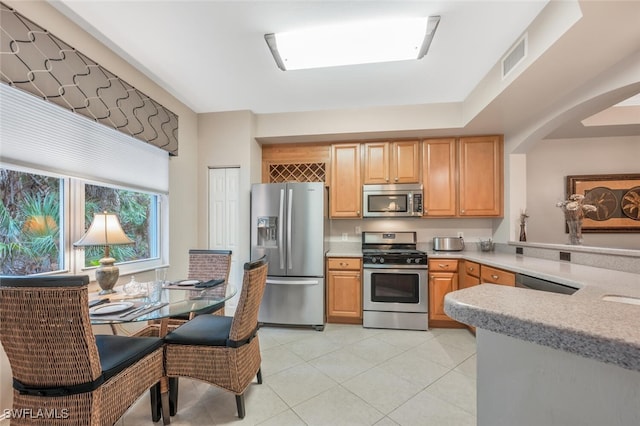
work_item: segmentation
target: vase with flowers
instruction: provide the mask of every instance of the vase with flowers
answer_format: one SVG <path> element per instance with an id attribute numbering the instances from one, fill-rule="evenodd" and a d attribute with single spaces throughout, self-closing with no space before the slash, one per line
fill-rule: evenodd
<path id="1" fill-rule="evenodd" d="M 568 199 L 557 203 L 556 206 L 561 208 L 564 212 L 565 218 L 569 232 L 569 244 L 576 245 L 582 244 L 582 225 L 585 213 L 597 211 L 596 207 L 590 204 L 585 204 L 584 199 L 586 198 L 581 194 L 572 194 Z"/>
<path id="2" fill-rule="evenodd" d="M 529 216 L 526 211 L 526 210 L 520 212 L 520 230 L 519 241 L 524 242 L 526 242 L 526 223 Z"/>

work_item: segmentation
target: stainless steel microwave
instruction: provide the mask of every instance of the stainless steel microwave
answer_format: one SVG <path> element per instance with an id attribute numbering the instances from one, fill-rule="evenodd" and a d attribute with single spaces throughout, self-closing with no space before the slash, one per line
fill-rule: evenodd
<path id="1" fill-rule="evenodd" d="M 385 184 L 381 185 L 363 185 L 363 217 L 421 217 L 423 210 L 423 192 L 422 185 L 418 184 Z"/>

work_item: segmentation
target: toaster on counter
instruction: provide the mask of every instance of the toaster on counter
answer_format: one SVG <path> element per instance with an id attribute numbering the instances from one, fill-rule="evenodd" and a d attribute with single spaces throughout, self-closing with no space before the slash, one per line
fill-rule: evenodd
<path id="1" fill-rule="evenodd" d="M 464 250 L 464 241 L 462 237 L 433 237 L 433 251 L 460 251 Z"/>

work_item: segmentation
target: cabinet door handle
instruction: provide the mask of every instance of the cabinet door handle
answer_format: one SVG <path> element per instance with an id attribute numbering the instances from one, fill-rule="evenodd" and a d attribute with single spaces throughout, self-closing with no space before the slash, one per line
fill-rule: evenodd
<path id="1" fill-rule="evenodd" d="M 396 176 L 394 180 L 397 182 L 399 180 L 398 176 L 397 178 Z"/>
<path id="2" fill-rule="evenodd" d="M 473 267 L 469 267 L 468 269 L 471 273 L 474 269 Z"/>
<path id="3" fill-rule="evenodd" d="M 348 263 L 340 262 L 340 266 L 344 267 L 348 266 Z"/>
<path id="4" fill-rule="evenodd" d="M 439 264 L 439 267 L 442 268 L 447 269 L 449 265 L 445 264 Z"/>
<path id="5" fill-rule="evenodd" d="M 494 279 L 498 279 L 500 277 L 497 275 L 492 275 L 490 276 Z"/>

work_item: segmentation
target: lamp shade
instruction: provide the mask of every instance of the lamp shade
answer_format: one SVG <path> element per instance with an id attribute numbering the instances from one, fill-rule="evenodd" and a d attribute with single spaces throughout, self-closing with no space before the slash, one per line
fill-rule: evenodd
<path id="1" fill-rule="evenodd" d="M 81 239 L 74 243 L 75 246 L 104 246 L 124 244 L 133 244 L 134 242 L 124 232 L 121 226 L 118 217 L 114 214 L 105 212 L 96 214 L 89 228 L 85 234 Z"/>

